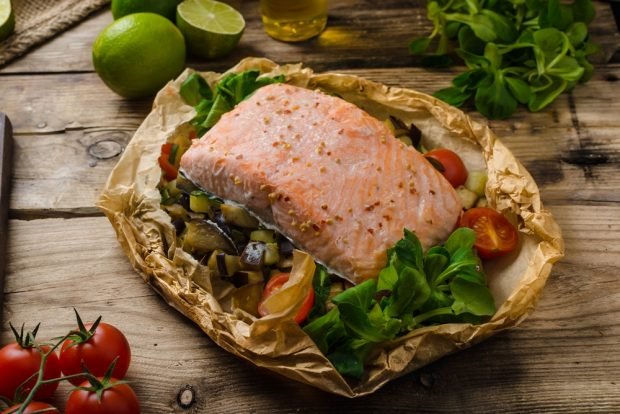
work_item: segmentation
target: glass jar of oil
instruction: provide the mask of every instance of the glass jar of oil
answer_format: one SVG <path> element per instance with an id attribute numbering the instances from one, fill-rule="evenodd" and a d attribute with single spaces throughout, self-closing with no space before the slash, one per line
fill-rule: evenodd
<path id="1" fill-rule="evenodd" d="M 261 0 L 260 5 L 263 25 L 268 35 L 275 39 L 289 42 L 293 42 L 306 40 L 319 34 L 324 30 L 327 20 L 327 0 Z"/>

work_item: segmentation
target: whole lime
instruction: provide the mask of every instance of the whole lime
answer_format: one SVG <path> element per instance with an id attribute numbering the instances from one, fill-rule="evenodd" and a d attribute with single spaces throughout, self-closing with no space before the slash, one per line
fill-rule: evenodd
<path id="1" fill-rule="evenodd" d="M 149 12 L 161 15 L 172 21 L 175 21 L 176 9 L 177 5 L 183 0 L 112 0 L 111 9 L 113 16 L 115 20 L 130 14 L 142 12 Z"/>
<path id="2" fill-rule="evenodd" d="M 160 89 L 170 80 L 176 77 L 184 69 L 186 53 L 184 39 L 180 31 L 170 21 L 159 15 L 151 13 L 136 13 L 121 18 L 115 21 L 102 31 L 94 43 L 92 56 L 95 70 L 106 85 L 115 92 L 126 98 L 139 98 L 152 95 Z"/>

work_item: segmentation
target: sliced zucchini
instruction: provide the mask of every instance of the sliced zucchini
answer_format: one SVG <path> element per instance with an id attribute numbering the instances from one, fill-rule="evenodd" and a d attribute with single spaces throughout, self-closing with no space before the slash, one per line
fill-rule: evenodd
<path id="1" fill-rule="evenodd" d="M 243 208 L 234 205 L 228 204 L 221 204 L 220 208 L 225 221 L 230 224 L 235 225 L 239 227 L 246 228 L 257 228 L 259 224 L 257 219 L 255 218 Z"/>
<path id="2" fill-rule="evenodd" d="M 487 171 L 470 171 L 467 179 L 464 185 L 467 189 L 475 193 L 479 196 L 485 196 L 485 191 L 486 185 L 488 178 Z"/>
<path id="3" fill-rule="evenodd" d="M 276 241 L 275 232 L 271 230 L 261 229 L 260 230 L 256 230 L 251 232 L 250 236 L 250 240 L 254 241 L 258 241 L 266 243 L 275 243 Z"/>
<path id="4" fill-rule="evenodd" d="M 190 209 L 195 212 L 200 213 L 209 213 L 211 210 L 211 208 L 214 204 L 210 198 L 207 194 L 203 192 L 198 190 L 198 191 L 192 191 L 189 197 L 189 201 Z"/>
<path id="5" fill-rule="evenodd" d="M 264 264 L 268 266 L 273 265 L 279 262 L 280 258 L 279 251 L 277 243 L 266 243 L 265 246 L 266 250 L 265 248 Z"/>
<path id="6" fill-rule="evenodd" d="M 195 191 L 200 189 L 194 185 L 191 181 L 186 178 L 181 174 L 178 174 L 178 175 L 176 179 L 176 188 L 185 193 L 189 194 Z"/>
<path id="7" fill-rule="evenodd" d="M 236 271 L 230 279 L 231 283 L 237 287 L 240 287 L 245 285 L 252 284 L 260 283 L 264 282 L 264 274 L 260 271 Z"/>
<path id="8" fill-rule="evenodd" d="M 236 248 L 233 242 L 223 233 L 219 229 L 214 223 L 206 220 L 203 221 L 193 220 L 186 223 L 186 228 L 183 234 L 183 249 L 189 253 L 208 254 L 214 250 L 219 249 L 227 253 L 233 254 L 236 253 Z"/>
<path id="9" fill-rule="evenodd" d="M 174 197 L 179 196 L 183 193 L 178 189 L 176 185 L 176 179 L 167 183 L 165 187 L 171 197 Z"/>
<path id="10" fill-rule="evenodd" d="M 472 191 L 471 191 L 463 186 L 459 186 L 456 190 L 456 192 L 460 200 L 464 209 L 469 209 L 474 206 L 478 199 L 478 195 Z"/>

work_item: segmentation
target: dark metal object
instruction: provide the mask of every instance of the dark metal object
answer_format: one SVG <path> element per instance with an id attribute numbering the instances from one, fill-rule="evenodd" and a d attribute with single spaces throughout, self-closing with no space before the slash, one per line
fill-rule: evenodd
<path id="1" fill-rule="evenodd" d="M 5 114 L 0 112 L 0 323 L 2 320 L 2 308 L 4 288 L 4 278 L 7 262 L 8 217 L 11 164 L 13 149 L 12 127 L 8 118 Z"/>

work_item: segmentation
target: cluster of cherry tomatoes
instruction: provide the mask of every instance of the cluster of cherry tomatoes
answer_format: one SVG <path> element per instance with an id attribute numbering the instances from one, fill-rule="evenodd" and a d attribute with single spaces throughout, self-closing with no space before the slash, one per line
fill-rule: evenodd
<path id="1" fill-rule="evenodd" d="M 138 414 L 140 409 L 137 397 L 132 388 L 123 381 L 131 360 L 131 353 L 128 341 L 122 332 L 112 325 L 100 322 L 101 318 L 91 324 L 84 325 L 76 311 L 78 322 L 78 329 L 70 332 L 54 345 L 40 344 L 35 343 L 37 327 L 24 335 L 23 326 L 20 334 L 12 327 L 17 341 L 5 345 L 0 351 L 0 396 L 17 404 L 5 409 L 2 414 L 46 412 L 47 413 L 61 413 L 58 409 L 47 403 L 40 401 L 49 399 L 57 389 L 60 381 L 67 380 L 76 386 L 68 396 L 65 410 L 66 414 L 90 413 L 109 414 Z"/>

